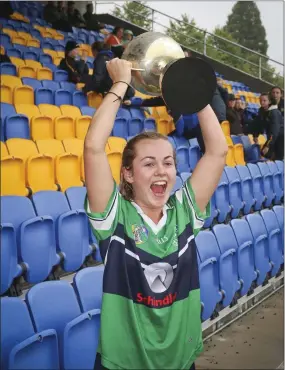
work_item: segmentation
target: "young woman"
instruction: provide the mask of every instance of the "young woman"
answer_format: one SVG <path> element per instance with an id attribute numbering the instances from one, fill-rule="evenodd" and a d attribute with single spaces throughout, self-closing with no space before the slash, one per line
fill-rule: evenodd
<path id="1" fill-rule="evenodd" d="M 130 140 L 124 149 L 122 161 L 122 183 L 119 191 L 113 179 L 105 150 L 106 143 L 112 131 L 116 115 L 131 78 L 131 64 L 124 60 L 114 59 L 106 64 L 113 82 L 113 86 L 94 115 L 85 139 L 84 156 L 87 196 L 85 206 L 93 231 L 99 242 L 100 250 L 105 266 L 101 318 L 101 332 L 99 349 L 96 361 L 101 361 L 104 369 L 193 369 L 195 360 L 202 349 L 201 311 L 197 256 L 194 238 L 202 226 L 204 219 L 210 214 L 209 201 L 219 182 L 225 163 L 227 145 L 219 123 L 212 109 L 208 106 L 198 113 L 206 148 L 206 152 L 198 164 L 190 179 L 175 195 L 170 196 L 176 177 L 175 152 L 166 137 L 157 133 L 144 132 Z"/>
<path id="2" fill-rule="evenodd" d="M 272 87 L 269 94 L 269 98 L 275 100 L 278 107 L 278 108 L 284 118 L 284 99 L 282 96 L 282 91 L 280 87 L 276 86 L 275 86 L 273 87 Z"/>

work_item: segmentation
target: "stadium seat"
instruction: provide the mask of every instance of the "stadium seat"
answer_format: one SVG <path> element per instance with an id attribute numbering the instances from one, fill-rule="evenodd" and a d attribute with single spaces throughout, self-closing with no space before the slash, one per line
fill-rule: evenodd
<path id="1" fill-rule="evenodd" d="M 1 141 L 1 158 L 2 158 L 9 155 L 8 150 L 5 143 Z"/>
<path id="2" fill-rule="evenodd" d="M 38 151 L 36 146 L 34 142 L 31 140 L 20 138 L 12 138 L 6 141 L 6 145 L 11 156 L 12 156 L 23 159 L 25 161 L 26 161 L 28 157 L 38 155 Z"/>
<path id="3" fill-rule="evenodd" d="M 259 214 L 256 213 L 245 216 L 251 230 L 252 235 L 254 240 L 254 254 L 256 271 L 258 272 L 257 283 L 258 285 L 262 285 L 265 281 L 272 268 L 272 264 L 270 263 L 269 248 L 269 242 L 266 228 L 262 218 Z"/>
<path id="4" fill-rule="evenodd" d="M 37 69 L 36 74 L 36 76 L 38 80 L 53 80 L 53 71 L 52 73 L 51 69 L 44 67 Z"/>
<path id="5" fill-rule="evenodd" d="M 42 115 L 38 115 L 40 116 L 35 116 L 31 119 L 30 124 L 31 137 L 33 141 L 44 139 L 53 139 L 54 137 L 54 126 L 53 119 L 50 117 Z"/>
<path id="6" fill-rule="evenodd" d="M 229 200 L 231 208 L 231 218 L 237 218 L 240 214 L 242 210 L 244 205 L 242 199 L 241 183 L 239 175 L 236 169 L 236 168 L 225 166 L 224 170 L 228 180 L 229 192 Z"/>
<path id="7" fill-rule="evenodd" d="M 12 104 L 13 104 L 13 91 L 11 87 L 7 85 L 4 85 L 2 81 L 1 80 L 0 93 L 1 99 L 1 103 Z"/>
<path id="8" fill-rule="evenodd" d="M 17 113 L 25 115 L 30 118 L 29 119 L 31 122 L 32 117 L 40 115 L 40 113 L 39 109 L 36 105 L 24 104 L 18 104 L 14 106 L 16 107 L 15 108 Z"/>
<path id="9" fill-rule="evenodd" d="M 182 187 L 183 183 L 181 178 L 180 176 L 176 176 L 176 181 L 173 188 L 171 192 L 171 194 L 173 194 Z"/>
<path id="10" fill-rule="evenodd" d="M 144 120 L 144 131 L 157 131 L 155 120 L 152 118 L 148 118 Z"/>
<path id="11" fill-rule="evenodd" d="M 51 217 L 44 215 L 41 218 L 36 216 L 32 203 L 27 197 L 11 196 L 1 196 L 1 212 L 2 222 L 12 224 L 16 232 L 19 255 L 19 262 L 25 263 L 25 270 L 24 274 L 27 282 L 32 283 L 37 283 L 46 279 L 52 271 L 53 266 L 57 265 L 59 261 L 59 257 L 56 253 L 56 246 L 54 229 L 55 225 Z"/>
<path id="12" fill-rule="evenodd" d="M 11 86 L 9 87 L 13 88 L 18 86 L 22 86 L 22 82 L 20 78 L 15 76 L 13 76 L 1 75 L 1 85 Z M 1 99 L 2 101 L 2 97 L 1 95 Z"/>
<path id="13" fill-rule="evenodd" d="M 25 77 L 21 79 L 23 80 L 22 81 L 23 85 L 30 86 L 35 90 L 42 87 L 42 85 L 41 81 L 40 81 L 36 79 Z"/>
<path id="14" fill-rule="evenodd" d="M 6 117 L 5 122 L 5 136 L 7 140 L 11 138 L 20 138 L 29 139 L 30 137 L 30 130 L 28 117 L 24 115 L 20 114 L 17 114 Z"/>
<path id="15" fill-rule="evenodd" d="M 230 125 L 228 121 L 223 121 L 220 126 L 221 126 L 221 128 L 223 132 L 226 137 L 229 136 L 230 136 Z"/>
<path id="16" fill-rule="evenodd" d="M 27 307 L 25 303 L 22 299 L 13 297 L 3 297 L 1 301 L 1 370 L 18 369 L 36 369 L 59 370 L 59 365 L 58 342 L 56 331 L 49 328 L 45 330 L 35 332 L 31 318 Z"/>
<path id="17" fill-rule="evenodd" d="M 277 165 L 276 162 L 271 161 L 267 161 L 266 163 L 273 178 L 273 191 L 275 195 L 274 202 L 275 205 L 280 204 L 282 199 L 284 195 L 284 192 L 282 186 L 282 174 L 279 170 Z"/>
<path id="18" fill-rule="evenodd" d="M 282 182 L 282 189 L 284 193 L 284 161 L 276 160 L 275 162 L 281 174 Z"/>
<path id="19" fill-rule="evenodd" d="M 178 147 L 176 150 L 177 165 L 177 169 L 179 173 L 184 172 L 192 172 L 190 171 L 189 156 L 189 149 L 184 147 Z"/>
<path id="20" fill-rule="evenodd" d="M 215 198 L 216 197 L 212 196 L 210 202 L 210 212 L 211 210 L 210 216 L 206 219 L 205 219 L 203 227 L 205 229 L 210 228 L 214 222 L 215 222 L 218 215 L 218 213 L 215 202 Z M 182 175 L 181 173 L 180 176 Z"/>
<path id="21" fill-rule="evenodd" d="M 270 207 L 272 204 L 275 197 L 275 195 L 273 185 L 273 176 L 269 169 L 269 168 L 266 163 L 258 162 L 257 165 L 261 174 L 263 183 L 263 187 L 264 193 L 266 198 L 264 203 L 265 207 Z"/>
<path id="22" fill-rule="evenodd" d="M 54 191 L 58 190 L 58 186 L 56 185 L 55 170 L 53 157 L 50 155 L 44 154 L 39 154 L 39 155 L 28 158 L 27 163 L 26 169 L 27 175 L 27 184 L 33 194 L 34 193 L 39 191 L 50 190 L 54 190 Z"/>
<path id="23" fill-rule="evenodd" d="M 157 132 L 161 133 L 159 134 L 168 135 L 170 132 L 170 125 L 168 120 L 164 119 L 158 119 L 156 122 Z"/>
<path id="24" fill-rule="evenodd" d="M 43 104 L 49 104 L 53 105 L 54 104 L 54 100 L 53 91 L 49 89 L 44 87 L 39 87 L 41 88 L 37 88 L 34 93 L 35 93 L 35 103 L 36 105 Z"/>
<path id="25" fill-rule="evenodd" d="M 253 193 L 253 184 L 251 176 L 247 166 L 243 166 L 237 165 L 236 168 L 236 172 L 237 170 L 240 179 L 241 187 L 241 193 L 242 201 L 244 205 L 243 210 L 243 212 L 245 215 L 250 213 L 255 203 L 255 199 Z"/>
<path id="26" fill-rule="evenodd" d="M 144 111 L 142 109 L 138 108 L 130 108 L 130 113 L 132 118 L 138 119 L 142 120 L 142 122 L 144 121 L 145 117 Z"/>
<path id="27" fill-rule="evenodd" d="M 224 170 L 223 172 L 220 181 L 216 190 L 214 194 L 216 207 L 218 212 L 217 219 L 218 222 L 221 223 L 225 222 L 229 216 L 231 209 L 229 201 L 229 195 L 228 180 Z"/>
<path id="28" fill-rule="evenodd" d="M 48 116 L 54 118 L 58 117 L 62 115 L 61 111 L 58 106 L 47 104 L 39 104 L 39 106 L 38 106 L 40 114 Z"/>
<path id="29" fill-rule="evenodd" d="M 91 253 L 91 249 L 89 246 L 89 235 L 87 217 L 84 210 L 70 210 L 68 202 L 65 196 L 62 192 L 46 191 L 41 191 L 32 195 L 32 201 L 38 216 L 42 216 L 47 215 L 51 217 L 56 225 L 56 234 L 57 246 L 64 257 L 63 264 L 63 269 L 68 272 L 75 271 L 81 267 L 86 257 Z"/>
<path id="30" fill-rule="evenodd" d="M 46 64 L 52 64 L 53 62 L 52 57 L 48 54 L 41 54 L 39 58 L 39 62 L 44 66 Z"/>
<path id="31" fill-rule="evenodd" d="M 17 70 L 19 70 L 19 68 L 25 66 L 25 64 L 24 60 L 17 57 L 10 57 L 11 62 L 17 67 Z"/>
<path id="32" fill-rule="evenodd" d="M 40 68 L 42 68 L 42 64 L 37 61 L 33 60 L 25 60 L 25 65 L 31 67 L 36 70 Z"/>
<path id="33" fill-rule="evenodd" d="M 74 83 L 66 81 L 63 81 L 58 84 L 60 84 L 60 88 L 70 92 L 73 93 L 76 91 L 76 85 Z"/>
<path id="34" fill-rule="evenodd" d="M 78 107 L 81 108 L 81 106 L 85 106 L 89 103 L 87 103 L 87 98 L 85 94 L 81 91 L 74 91 L 72 97 L 72 103 L 73 105 Z"/>
<path id="35" fill-rule="evenodd" d="M 13 97 L 14 105 L 19 104 L 34 104 L 34 91 L 32 87 L 27 85 L 27 86 L 14 87 L 14 92 Z"/>
<path id="36" fill-rule="evenodd" d="M 231 167 L 235 167 L 236 165 L 234 149 L 233 145 L 228 145 L 228 150 L 226 158 L 226 165 Z"/>
<path id="37" fill-rule="evenodd" d="M 198 144 L 194 142 L 194 138 L 190 140 L 189 153 L 189 157 L 190 171 L 193 171 L 201 157 L 201 153 L 200 148 Z"/>
<path id="38" fill-rule="evenodd" d="M 75 136 L 79 139 L 84 139 L 87 133 L 91 120 L 90 116 L 86 115 L 88 116 L 83 116 L 75 119 Z M 92 109 L 91 107 L 90 109 Z"/>
<path id="39" fill-rule="evenodd" d="M 260 157 L 260 149 L 259 145 L 253 144 L 250 141 L 249 136 L 244 135 L 240 137 L 244 148 L 244 150 L 246 162 L 251 163 L 255 163 L 259 161 Z"/>
<path id="40" fill-rule="evenodd" d="M 72 117 L 75 119 L 76 118 L 80 118 L 82 116 L 80 111 L 78 107 L 75 107 L 71 105 L 65 105 L 65 104 L 60 106 L 60 110 L 62 115 Z"/>
<path id="41" fill-rule="evenodd" d="M 111 152 L 107 153 L 108 161 L 111 169 L 112 175 L 114 179 L 118 186 L 120 184 L 121 174 L 122 153 L 123 152 L 113 151 L 109 151 Z"/>
<path id="42" fill-rule="evenodd" d="M 221 254 L 219 258 L 219 269 L 220 287 L 224 295 L 223 300 L 223 306 L 225 307 L 231 305 L 234 301 L 236 297 L 237 292 L 241 289 L 241 281 L 239 280 L 238 263 L 238 246 L 231 227 L 223 224 L 224 225 L 215 225 L 213 228 L 213 232 L 217 240 L 218 246 Z"/>
<path id="43" fill-rule="evenodd" d="M 37 72 L 33 67 L 24 65 L 25 66 L 19 66 L 18 71 L 18 76 L 21 78 L 27 77 L 34 78 L 34 79 L 37 78 Z"/>
<path id="44" fill-rule="evenodd" d="M 38 57 L 37 53 L 33 52 L 35 51 L 28 50 L 24 52 L 23 53 L 23 59 L 26 60 L 31 60 L 38 61 Z"/>
<path id="45" fill-rule="evenodd" d="M 83 154 L 83 151 L 84 141 L 76 138 L 68 138 L 63 140 L 62 141 L 62 142 L 66 152 L 79 155 L 80 156 L 84 155 Z"/>
<path id="46" fill-rule="evenodd" d="M 63 154 L 65 153 L 63 145 L 61 141 L 59 140 L 53 139 L 49 139 L 51 140 L 38 140 L 36 141 L 36 145 L 38 149 L 39 153 L 43 154 L 47 154 L 53 157 L 53 158 L 58 155 Z"/>
<path id="47" fill-rule="evenodd" d="M 99 107 L 103 100 L 103 96 L 102 95 L 92 91 L 91 91 L 87 93 L 87 97 L 88 105 L 96 109 Z"/>
<path id="48" fill-rule="evenodd" d="M 9 75 L 16 76 L 17 74 L 16 66 L 14 64 L 10 63 L 1 63 L 0 66 L 0 74 L 3 75 Z"/>
<path id="49" fill-rule="evenodd" d="M 275 206 L 274 205 L 273 210 L 275 214 L 282 234 L 282 252 L 284 256 L 284 253 L 284 219 L 284 206 Z"/>
<path id="50" fill-rule="evenodd" d="M 61 89 L 54 91 L 54 97 L 55 105 L 59 106 L 64 105 L 72 105 L 72 95 L 69 91 Z"/>
<path id="51" fill-rule="evenodd" d="M 257 273 L 255 268 L 254 253 L 254 242 L 252 234 L 248 224 L 245 219 L 235 219 L 230 221 L 231 226 L 238 245 L 238 249 L 237 253 L 238 257 L 238 267 L 239 275 L 242 285 L 240 293 L 242 297 L 250 292 L 251 292 L 255 285 L 255 281 L 257 278 Z M 231 234 L 229 241 L 234 244 L 235 242 Z"/>
<path id="52" fill-rule="evenodd" d="M 252 178 L 253 186 L 253 194 L 256 201 L 255 205 L 254 206 L 254 210 L 259 210 L 263 208 L 263 202 L 264 204 L 266 198 L 265 197 L 264 193 L 263 182 L 261 174 L 256 164 L 248 163 L 247 166 L 249 171 Z"/>
<path id="53" fill-rule="evenodd" d="M 6 102 L 1 102 L 0 105 L 0 124 L 1 136 L 1 140 L 3 141 L 5 140 L 4 133 L 5 127 L 4 122 L 5 124 L 5 118 L 10 115 L 15 115 L 16 113 L 14 106 L 12 104 L 4 103 Z M 1 99 L 2 101 L 2 97 L 1 95 Z"/>
<path id="54" fill-rule="evenodd" d="M 107 143 L 108 151 L 111 152 L 117 152 L 122 153 L 126 145 L 126 140 L 122 138 L 114 137 L 110 136 L 112 137 L 109 137 Z"/>
<path id="55" fill-rule="evenodd" d="M 82 116 L 86 115 L 87 116 L 93 117 L 96 111 L 96 109 L 88 106 L 81 106 L 80 108 Z"/>
<path id="56" fill-rule="evenodd" d="M 42 82 L 42 86 L 53 91 L 59 90 L 60 88 L 60 84 L 58 82 L 49 80 L 43 80 Z"/>
<path id="57" fill-rule="evenodd" d="M 27 304 L 37 331 L 44 330 L 52 328 L 55 329 L 59 338 L 59 346 L 60 366 L 64 369 L 93 369 L 96 356 L 96 350 L 99 338 L 100 318 L 100 309 L 89 310 L 88 312 L 82 313 L 74 291 L 72 287 L 68 282 L 62 281 L 51 281 L 41 283 L 34 286 L 29 290 L 26 296 Z"/>
<path id="58" fill-rule="evenodd" d="M 202 311 L 202 319 L 205 320 L 209 319 L 213 314 L 218 304 L 223 298 L 219 288 L 219 270 L 218 261 L 220 256 L 220 252 L 215 237 L 211 231 L 200 231 L 195 239 L 197 247 L 198 254 L 199 270 L 199 275 L 201 294 L 201 300 L 203 308 Z"/>
<path id="59" fill-rule="evenodd" d="M 143 121 L 144 123 L 143 119 L 139 118 L 134 118 L 129 119 L 128 124 L 128 132 L 129 136 L 133 136 L 137 135 L 143 131 L 144 128 Z"/>
<path id="60" fill-rule="evenodd" d="M 74 119 L 70 116 L 61 116 L 54 119 L 54 131 L 55 139 L 61 140 L 67 138 L 75 138 L 75 128 Z"/>
<path id="61" fill-rule="evenodd" d="M 62 70 L 59 70 L 54 72 L 54 81 L 60 82 L 67 81 L 68 81 L 68 73 L 66 71 Z"/>
<path id="62" fill-rule="evenodd" d="M 128 120 L 124 118 L 116 118 L 115 121 L 113 129 L 113 136 L 118 137 L 120 137 L 126 139 L 128 136 Z"/>
<path id="63" fill-rule="evenodd" d="M 75 274 L 73 280 L 73 286 L 76 294 L 78 298 L 79 303 L 82 312 L 86 312 L 93 309 L 101 309 L 102 298 L 103 290 L 103 280 L 104 266 L 97 266 L 95 267 L 88 267 L 83 269 Z"/>

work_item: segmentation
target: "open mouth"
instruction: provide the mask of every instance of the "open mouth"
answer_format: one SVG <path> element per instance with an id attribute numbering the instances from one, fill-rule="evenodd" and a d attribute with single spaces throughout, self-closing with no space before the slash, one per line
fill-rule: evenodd
<path id="1" fill-rule="evenodd" d="M 157 182 L 152 183 L 150 187 L 154 195 L 159 197 L 164 195 L 167 187 L 167 182 L 165 181 L 155 181 Z"/>

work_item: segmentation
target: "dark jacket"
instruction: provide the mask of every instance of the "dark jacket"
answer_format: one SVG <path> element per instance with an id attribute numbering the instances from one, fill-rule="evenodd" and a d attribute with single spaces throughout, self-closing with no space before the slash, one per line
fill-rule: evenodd
<path id="1" fill-rule="evenodd" d="M 226 119 L 229 121 L 230 125 L 230 134 L 233 135 L 239 135 L 243 134 L 242 124 L 241 121 L 241 117 L 240 115 L 235 109 L 231 108 L 227 108 L 226 113 Z"/>
<path id="2" fill-rule="evenodd" d="M 63 59 L 62 59 L 58 67 L 58 69 L 64 70 L 68 72 L 68 76 L 69 82 L 77 83 L 81 81 L 84 75 L 88 75 L 89 71 L 89 69 L 87 65 L 84 60 L 75 61 L 73 58 L 67 57 Z"/>
<path id="3" fill-rule="evenodd" d="M 222 87 L 218 85 L 213 96 L 211 106 L 217 117 L 219 121 L 220 122 L 224 121 L 227 119 L 226 115 L 228 96 L 228 91 Z"/>
<path id="4" fill-rule="evenodd" d="M 279 104 L 278 103 L 278 108 L 284 118 L 284 98 L 281 98 Z"/>
<path id="5" fill-rule="evenodd" d="M 282 115 L 277 106 L 272 104 L 266 112 L 263 108 L 260 108 L 257 116 L 253 122 L 252 129 L 252 133 L 254 137 L 258 137 L 261 134 L 266 134 L 268 139 L 272 138 L 271 139 L 271 144 L 269 145 L 274 145 L 279 135 L 284 135 L 284 123 Z"/>

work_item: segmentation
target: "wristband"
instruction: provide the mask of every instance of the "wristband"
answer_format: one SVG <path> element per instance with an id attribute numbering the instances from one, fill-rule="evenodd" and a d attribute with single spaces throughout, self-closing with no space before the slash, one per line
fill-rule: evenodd
<path id="1" fill-rule="evenodd" d="M 113 82 L 113 86 L 114 85 L 118 83 L 124 83 L 130 87 L 130 86 L 127 82 L 123 81 L 120 80 L 120 81 Z"/>
<path id="2" fill-rule="evenodd" d="M 121 102 L 123 100 L 120 96 L 115 93 L 111 91 L 107 92 L 106 96 L 108 94 L 112 94 L 116 96 L 118 98 L 112 102 L 115 102 L 119 100 Z"/>

